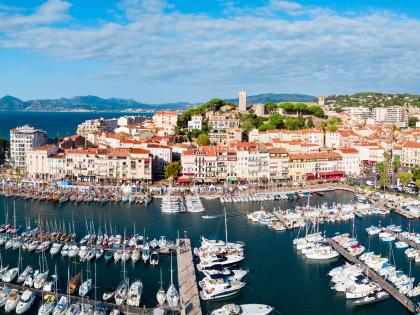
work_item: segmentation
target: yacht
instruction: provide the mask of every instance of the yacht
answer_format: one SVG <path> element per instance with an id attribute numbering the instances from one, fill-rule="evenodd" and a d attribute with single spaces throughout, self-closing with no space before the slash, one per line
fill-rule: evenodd
<path id="1" fill-rule="evenodd" d="M 153 251 L 150 256 L 150 264 L 153 265 L 158 265 L 159 261 L 159 255 L 157 251 Z"/>
<path id="2" fill-rule="evenodd" d="M 206 280 L 202 286 L 203 290 L 199 293 L 202 300 L 212 300 L 224 298 L 232 296 L 238 293 L 245 285 L 245 283 L 240 281 L 234 280 L 230 281 L 226 279 L 211 279 L 205 278 Z"/>
<path id="3" fill-rule="evenodd" d="M 42 304 L 38 311 L 38 315 L 48 315 L 52 313 L 55 307 L 55 295 L 53 294 L 48 294 L 44 296 Z"/>
<path id="4" fill-rule="evenodd" d="M 273 310 L 274 309 L 270 306 L 261 304 L 245 304 L 241 305 L 231 304 L 227 304 L 222 307 L 222 308 L 215 310 L 210 314 L 213 315 L 266 315 L 270 314 Z"/>
<path id="5" fill-rule="evenodd" d="M 65 313 L 65 315 L 76 315 L 80 314 L 81 310 L 81 308 L 79 304 L 71 304 L 68 308 Z"/>
<path id="6" fill-rule="evenodd" d="M 166 293 L 166 299 L 169 306 L 170 307 L 177 307 L 179 303 L 179 294 L 173 283 L 173 275 L 172 256 L 172 252 L 171 254 L 171 280 L 170 285 Z"/>
<path id="7" fill-rule="evenodd" d="M 86 296 L 92 289 L 92 279 L 88 279 L 80 285 L 79 290 L 79 295 L 82 297 Z"/>
<path id="8" fill-rule="evenodd" d="M 142 292 L 143 290 L 143 285 L 141 280 L 136 280 L 138 281 L 133 282 L 130 287 L 128 292 L 127 299 L 127 304 L 128 306 L 132 306 L 139 307 L 140 305 Z"/>
<path id="9" fill-rule="evenodd" d="M 37 276 L 39 274 L 39 270 L 35 270 L 35 271 L 30 272 L 25 280 L 23 284 L 23 286 L 28 287 L 33 287 L 34 281 L 34 280 Z"/>
<path id="10" fill-rule="evenodd" d="M 142 259 L 144 263 L 147 263 L 148 259 L 149 261 L 150 255 L 150 249 L 148 245 L 146 245 L 143 247 L 142 254 Z"/>
<path id="11" fill-rule="evenodd" d="M 115 301 L 117 305 L 122 305 L 126 299 L 127 298 L 128 286 L 129 286 L 128 279 L 124 279 L 118 287 L 114 295 Z"/>
<path id="12" fill-rule="evenodd" d="M 4 306 L 11 293 L 11 289 L 9 287 L 5 286 L 4 286 L 1 292 L 0 297 L 0 307 Z"/>
<path id="13" fill-rule="evenodd" d="M 68 300 L 66 296 L 62 296 L 57 304 L 54 309 L 53 314 L 54 315 L 64 315 L 66 312 L 68 308 Z"/>
<path id="14" fill-rule="evenodd" d="M 135 251 L 134 249 L 131 255 L 131 259 L 133 262 L 134 263 L 135 263 L 140 259 L 141 255 L 140 251 L 139 249 L 135 249 Z"/>
<path id="15" fill-rule="evenodd" d="M 7 313 L 13 311 L 16 307 L 20 299 L 20 295 L 18 290 L 14 289 L 12 289 L 8 298 L 5 304 L 5 312 Z"/>
<path id="16" fill-rule="evenodd" d="M 160 269 L 160 288 L 157 293 L 156 296 L 157 301 L 159 306 L 161 307 L 165 304 L 166 300 L 166 294 L 162 286 L 163 282 L 162 281 L 162 269 Z"/>
<path id="17" fill-rule="evenodd" d="M 18 285 L 19 284 L 25 282 L 25 281 L 29 275 L 33 270 L 33 269 L 31 266 L 27 266 L 24 271 L 20 274 L 17 280 Z"/>
<path id="18" fill-rule="evenodd" d="M 18 303 L 16 307 L 16 314 L 22 314 L 28 311 L 32 306 L 35 300 L 35 296 L 32 291 L 27 289 L 27 290 L 24 291 L 19 302 Z"/>
<path id="19" fill-rule="evenodd" d="M 33 285 L 35 289 L 41 289 L 46 281 L 48 277 L 49 272 L 47 269 L 47 271 L 40 273 L 35 277 Z"/>
<path id="20" fill-rule="evenodd" d="M 17 267 L 15 268 L 10 269 L 3 275 L 2 280 L 4 282 L 9 283 L 13 281 L 16 277 L 19 269 Z"/>
<path id="21" fill-rule="evenodd" d="M 228 278 L 226 279 L 231 280 L 235 279 L 239 281 L 243 279 L 248 273 L 248 272 L 249 271 L 240 269 L 234 270 L 227 269 L 220 265 L 216 265 L 213 269 L 203 270 L 202 271 L 205 277 L 210 278 L 208 279 L 224 278 Z"/>
<path id="22" fill-rule="evenodd" d="M 236 265 L 242 261 L 245 257 L 243 256 L 232 254 L 234 255 L 216 255 L 210 254 L 203 257 L 200 257 L 200 262 L 201 263 L 197 264 L 197 269 L 200 271 L 207 269 L 211 269 L 215 266 L 217 265 L 221 265 L 225 267 L 231 267 Z"/>

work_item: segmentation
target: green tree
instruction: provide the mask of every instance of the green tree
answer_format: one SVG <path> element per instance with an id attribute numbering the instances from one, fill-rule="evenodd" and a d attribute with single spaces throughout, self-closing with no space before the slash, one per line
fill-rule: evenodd
<path id="1" fill-rule="evenodd" d="M 396 173 L 401 166 L 401 162 L 400 157 L 399 155 L 395 155 L 392 164 L 394 173 Z"/>
<path id="2" fill-rule="evenodd" d="M 338 128 L 337 125 L 333 124 L 329 124 L 328 126 L 327 124 L 326 130 L 330 132 L 336 132 Z"/>
<path id="3" fill-rule="evenodd" d="M 408 123 L 409 127 L 413 128 L 416 127 L 416 123 L 420 120 L 417 117 L 413 116 L 409 118 Z"/>
<path id="4" fill-rule="evenodd" d="M 402 173 L 398 173 L 398 178 L 400 179 L 404 186 L 407 186 L 411 178 L 412 180 L 413 176 L 411 173 L 401 172 Z"/>
<path id="5" fill-rule="evenodd" d="M 258 129 L 260 131 L 272 130 L 276 129 L 276 126 L 271 122 L 269 122 L 259 126 Z"/>
<path id="6" fill-rule="evenodd" d="M 418 187 L 420 187 L 420 179 L 416 179 L 415 181 L 415 185 Z"/>
<path id="7" fill-rule="evenodd" d="M 279 114 L 271 114 L 269 118 L 269 122 L 277 128 L 279 129 L 284 127 L 283 117 Z"/>
<path id="8" fill-rule="evenodd" d="M 270 113 L 278 109 L 278 105 L 276 103 L 270 102 L 268 103 L 267 104 L 266 102 L 265 107 L 268 113 Z"/>
<path id="9" fill-rule="evenodd" d="M 210 142 L 209 138 L 207 134 L 201 133 L 197 138 L 197 145 L 202 146 L 206 146 L 210 144 Z"/>
<path id="10" fill-rule="evenodd" d="M 314 121 L 313 123 L 313 119 L 312 117 L 308 117 L 306 121 L 306 124 L 307 128 L 314 128 L 315 126 Z"/>
<path id="11" fill-rule="evenodd" d="M 174 161 L 176 162 L 171 162 L 166 165 L 164 169 L 166 179 L 172 179 L 172 180 L 176 179 L 179 175 L 181 171 L 181 165 L 180 161 Z"/>

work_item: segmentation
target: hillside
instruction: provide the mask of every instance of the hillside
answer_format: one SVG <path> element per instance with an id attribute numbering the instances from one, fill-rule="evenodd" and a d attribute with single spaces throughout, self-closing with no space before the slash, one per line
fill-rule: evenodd
<path id="1" fill-rule="evenodd" d="M 247 104 L 258 103 L 267 103 L 271 102 L 275 103 L 286 102 L 313 102 L 317 100 L 317 98 L 313 96 L 301 94 L 284 94 L 268 93 L 260 94 L 247 97 Z M 236 99 L 226 99 L 226 101 L 231 102 L 237 105 L 239 101 L 237 97 Z"/>
<path id="2" fill-rule="evenodd" d="M 7 95 L 0 99 L 0 111 L 121 111 L 139 111 L 174 110 L 182 110 L 192 105 L 194 103 L 184 102 L 157 104 L 148 104 L 129 99 L 112 98 L 106 99 L 96 96 L 89 95 L 87 96 L 78 96 L 70 98 L 46 99 L 23 101 L 15 97 Z M 261 94 L 252 96 L 248 96 L 248 103 L 287 102 L 309 102 L 317 99 L 313 96 L 298 94 L 279 94 L 269 93 L 267 94 Z M 238 104 L 238 99 L 226 100 L 234 103 Z"/>
<path id="3" fill-rule="evenodd" d="M 189 103 L 185 102 L 158 104 L 147 104 L 138 102 L 134 100 L 114 98 L 106 99 L 95 96 L 78 96 L 71 98 L 47 99 L 23 101 L 17 98 L 10 96 L 6 96 L 0 99 L 0 110 L 7 111 L 88 111 L 152 111 L 166 109 L 176 110 L 185 108 Z"/>
<path id="4" fill-rule="evenodd" d="M 406 94 L 387 94 L 371 92 L 361 92 L 351 95 L 334 95 L 326 97 L 325 102 L 327 105 L 331 105 L 337 109 L 345 107 L 355 107 L 359 106 L 372 108 L 379 107 L 402 106 L 420 106 L 420 96 L 416 95 Z"/>

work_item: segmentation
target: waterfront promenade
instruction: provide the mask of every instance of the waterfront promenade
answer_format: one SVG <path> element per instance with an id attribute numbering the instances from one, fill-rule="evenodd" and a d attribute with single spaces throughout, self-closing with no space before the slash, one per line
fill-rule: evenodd
<path id="1" fill-rule="evenodd" d="M 193 260 L 191 244 L 190 239 L 186 238 L 181 239 L 177 239 L 177 259 L 178 281 L 179 286 L 180 298 L 181 314 L 190 315 L 200 315 L 202 314 L 199 295 L 197 285 L 195 273 L 195 269 Z"/>
<path id="2" fill-rule="evenodd" d="M 412 313 L 416 314 L 420 312 L 420 307 L 417 306 L 412 300 L 401 293 L 392 285 L 383 278 L 368 266 L 361 261 L 356 257 L 352 256 L 349 252 L 336 242 L 328 237 L 327 242 L 341 255 L 347 260 L 353 263 L 361 266 L 363 270 L 366 270 L 365 274 L 372 280 L 378 284 L 382 289 L 386 291 L 395 299 L 408 310 Z"/>

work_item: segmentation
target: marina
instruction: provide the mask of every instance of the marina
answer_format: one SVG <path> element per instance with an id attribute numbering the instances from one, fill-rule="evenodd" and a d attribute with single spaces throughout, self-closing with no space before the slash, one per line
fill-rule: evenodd
<path id="1" fill-rule="evenodd" d="M 229 239 L 244 241 L 249 251 L 241 267 L 251 271 L 245 278 L 246 285 L 239 293 L 226 301 L 201 301 L 200 305 L 203 313 L 222 308 L 227 303 L 243 304 L 256 303 L 269 305 L 286 314 L 294 314 L 297 309 L 303 314 L 309 313 L 311 301 L 323 301 L 329 310 L 343 314 L 352 314 L 351 308 L 343 307 L 342 302 L 334 297 L 320 279 L 315 280 L 315 275 L 325 274 L 340 261 L 324 264 L 314 264 L 290 253 L 292 241 L 298 233 L 298 228 L 288 231 L 276 232 L 259 223 L 255 224 L 247 219 L 247 215 L 261 208 L 261 202 L 225 204 L 229 229 Z M 105 205 L 64 203 L 60 205 L 16 198 L 17 225 L 25 225 L 25 217 L 31 217 L 36 222 L 40 214 L 43 221 L 48 220 L 53 222 L 58 216 L 67 222 L 75 221 L 77 239 L 80 240 L 86 233 L 85 218 L 93 222 L 97 230 L 100 222 L 112 220 L 112 227 L 122 235 L 126 227 L 126 235 L 135 235 L 133 222 L 136 222 L 136 231 L 142 235 L 145 229 L 146 239 L 150 235 L 149 241 L 162 235 L 173 241 L 186 230 L 192 247 L 199 247 L 201 236 L 217 235 L 219 239 L 224 239 L 223 206 L 217 199 L 201 199 L 209 219 L 203 219 L 201 213 L 175 216 L 161 212 L 161 201 L 157 198 L 147 208 L 144 204 L 138 208 L 126 203 L 117 203 Z M 133 280 L 140 277 L 144 285 L 141 308 L 151 309 L 156 306 L 156 294 L 159 290 L 160 269 L 162 268 L 164 290 L 170 285 L 170 255 L 161 255 L 158 267 L 140 262 L 134 264 L 130 261 L 126 264 L 128 276 Z M 106 263 L 103 257 L 96 261 L 98 273 L 105 272 L 110 277 L 98 279 L 98 297 L 121 281 L 122 263 Z M 360 219 L 356 217 L 356 229 L 359 237 L 367 237 L 366 228 L 381 221 L 385 227 L 391 223 L 407 225 L 400 216 L 392 213 L 387 215 L 371 214 Z M 338 192 L 326 192 L 323 196 L 314 194 L 310 201 L 312 206 L 320 206 L 326 202 L 330 208 L 335 203 L 355 203 L 352 193 Z M 59 279 L 61 291 L 65 289 L 63 281 L 66 277 L 69 259 L 60 255 L 52 256 L 48 251 L 47 258 L 50 270 L 57 264 L 60 275 Z M 297 199 L 264 202 L 264 208 L 271 211 L 274 207 L 284 209 L 307 206 L 307 198 L 301 197 Z M 359 314 L 369 314 L 369 307 L 379 308 L 394 314 L 401 311 L 402 307 L 391 298 L 378 304 L 360 307 Z M 330 233 L 351 231 L 352 219 L 326 223 L 322 226 Z M 3 261 L 11 266 L 17 263 L 18 250 L 5 250 L 3 245 L 0 249 L 3 255 Z M 37 265 L 39 255 L 22 251 L 23 264 Z M 8 204 L 8 209 L 13 209 L 13 198 L 0 198 L 1 204 Z M 276 290 L 267 291 L 266 284 L 271 283 L 277 279 Z M 397 258 L 402 265 L 407 264 L 407 260 L 402 251 Z M 307 303 L 294 303 L 302 293 L 307 297 Z M 78 262 L 75 266 L 80 270 L 86 270 L 86 262 Z M 284 272 L 283 268 L 287 268 L 287 273 L 297 275 L 282 280 Z M 196 271 L 196 287 L 202 279 L 202 273 Z M 382 243 L 372 238 L 371 245 L 381 247 Z M 278 251 L 272 252 L 269 244 L 276 244 Z M 311 276 L 302 274 L 302 270 L 311 270 Z M 180 302 L 183 303 L 182 286 L 180 286 Z M 417 225 L 413 220 L 411 227 L 416 231 Z M 289 290 L 301 293 L 294 295 L 288 294 Z M 308 294 L 309 290 L 320 292 L 314 295 Z M 175 275 L 174 282 L 178 285 L 179 278 Z M 268 257 L 270 263 L 263 259 L 259 257 Z M 418 268 L 413 266 L 413 274 Z M 279 301 L 278 294 L 282 296 Z M 178 261 L 173 265 L 178 266 Z"/>

